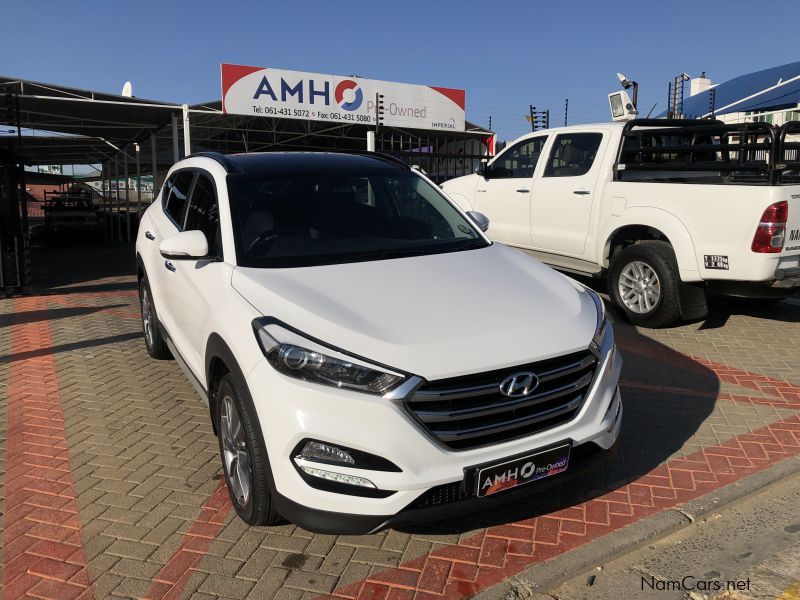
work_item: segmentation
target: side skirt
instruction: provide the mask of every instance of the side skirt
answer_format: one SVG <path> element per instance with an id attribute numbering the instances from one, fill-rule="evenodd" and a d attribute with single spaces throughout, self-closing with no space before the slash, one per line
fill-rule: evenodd
<path id="1" fill-rule="evenodd" d="M 209 399 L 207 391 L 200 381 L 194 374 L 176 348 L 171 338 L 167 333 L 163 326 L 159 322 L 159 327 L 170 351 L 187 378 L 199 394 L 206 405 L 209 406 Z"/>

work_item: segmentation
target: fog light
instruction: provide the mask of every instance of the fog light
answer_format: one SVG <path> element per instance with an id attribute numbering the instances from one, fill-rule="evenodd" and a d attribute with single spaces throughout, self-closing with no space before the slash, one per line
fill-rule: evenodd
<path id="1" fill-rule="evenodd" d="M 377 488 L 369 479 L 361 477 L 324 470 L 304 465 L 298 465 L 302 471 L 309 475 L 323 479 L 344 484 L 370 488 Z"/>
<path id="2" fill-rule="evenodd" d="M 335 446 L 330 445 L 315 441 L 308 441 L 302 449 L 300 454 L 296 457 L 308 460 L 328 463 L 332 462 L 347 465 L 354 465 L 356 460 L 347 452 Z"/>

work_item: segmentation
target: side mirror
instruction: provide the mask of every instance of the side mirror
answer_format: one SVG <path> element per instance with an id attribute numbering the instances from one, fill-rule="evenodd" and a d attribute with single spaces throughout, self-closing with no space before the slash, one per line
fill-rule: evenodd
<path id="1" fill-rule="evenodd" d="M 475 223 L 482 232 L 486 232 L 488 230 L 490 223 L 489 219 L 483 214 L 479 212 L 475 211 L 467 211 L 466 213 L 469 218 Z"/>
<path id="2" fill-rule="evenodd" d="M 475 175 L 476 174 L 488 180 L 490 176 L 491 169 L 486 159 L 482 159 L 479 166 L 475 171 Z"/>
<path id="3" fill-rule="evenodd" d="M 164 258 L 176 260 L 202 259 L 207 257 L 209 251 L 208 242 L 204 233 L 198 230 L 180 232 L 164 239 L 159 246 L 159 251 Z"/>

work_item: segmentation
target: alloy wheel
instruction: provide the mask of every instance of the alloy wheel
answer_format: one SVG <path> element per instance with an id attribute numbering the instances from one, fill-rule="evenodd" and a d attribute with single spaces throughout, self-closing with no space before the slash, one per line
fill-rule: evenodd
<path id="1" fill-rule="evenodd" d="M 141 298 L 141 306 L 143 329 L 148 349 L 153 347 L 154 337 L 154 321 L 152 305 L 149 294 L 148 289 L 144 287 Z"/>
<path id="2" fill-rule="evenodd" d="M 226 477 L 229 488 L 240 506 L 245 506 L 250 498 L 252 486 L 252 474 L 249 454 L 239 413 L 231 396 L 227 395 L 221 399 L 220 432 L 223 449 Z"/>
<path id="3" fill-rule="evenodd" d="M 654 269 L 644 261 L 634 261 L 629 263 L 621 270 L 618 281 L 618 291 L 623 304 L 631 311 L 638 314 L 645 314 L 651 312 L 658 304 L 661 297 L 661 288 L 659 279 Z"/>

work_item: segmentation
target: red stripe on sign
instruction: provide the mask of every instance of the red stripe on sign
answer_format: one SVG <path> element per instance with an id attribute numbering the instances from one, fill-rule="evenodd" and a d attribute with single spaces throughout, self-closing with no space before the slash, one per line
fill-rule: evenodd
<path id="1" fill-rule="evenodd" d="M 440 93 L 449 99 L 457 105 L 463 110 L 465 110 L 465 90 L 429 86 L 434 90 Z"/>
<path id="2" fill-rule="evenodd" d="M 233 84 L 242 78 L 257 71 L 262 70 L 262 67 L 247 66 L 241 65 L 228 64 L 222 63 L 221 68 L 222 96 L 222 109 L 225 114 L 225 97 L 227 92 Z"/>
<path id="3" fill-rule="evenodd" d="M 81 526 L 73 483 L 60 394 L 52 348 L 50 324 L 46 318 L 25 323 L 24 314 L 47 309 L 43 297 L 16 298 L 13 305 L 14 317 L 11 334 L 12 343 L 8 390 L 8 433 L 6 449 L 6 469 L 4 481 L 5 509 L 2 537 L 4 599 L 9 600 L 31 596 L 57 599 L 92 598 L 93 594 L 82 544 Z M 24 359 L 14 360 L 15 355 L 28 356 Z"/>

